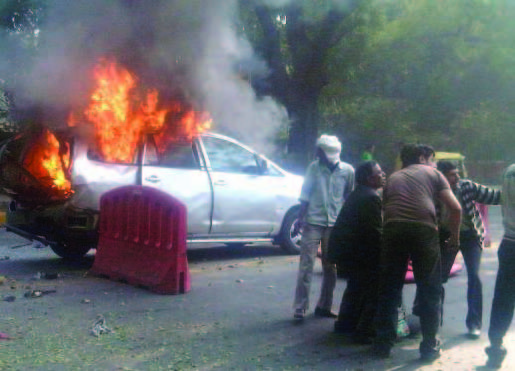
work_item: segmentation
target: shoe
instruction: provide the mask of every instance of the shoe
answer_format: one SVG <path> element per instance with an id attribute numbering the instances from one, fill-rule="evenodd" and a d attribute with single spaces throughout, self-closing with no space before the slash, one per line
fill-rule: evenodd
<path id="1" fill-rule="evenodd" d="M 477 339 L 479 338 L 481 334 L 481 330 L 478 328 L 469 328 L 468 331 L 468 337 L 472 339 Z"/>
<path id="2" fill-rule="evenodd" d="M 507 350 L 503 346 L 493 347 L 495 346 L 492 346 L 485 348 L 485 351 L 488 356 L 488 360 L 486 364 L 486 366 L 490 368 L 497 369 L 501 368 L 503 361 L 507 354 Z"/>
<path id="3" fill-rule="evenodd" d="M 338 316 L 327 309 L 323 309 L 318 307 L 316 307 L 314 314 L 319 317 L 333 318 L 337 318 Z"/>
<path id="4" fill-rule="evenodd" d="M 296 309 L 294 313 L 294 319 L 298 321 L 302 321 L 304 318 L 305 314 L 305 310 L 303 309 Z"/>
<path id="5" fill-rule="evenodd" d="M 420 352 L 420 360 L 423 362 L 431 362 L 439 358 L 441 354 L 440 351 L 440 349 L 436 349 L 438 350 L 435 350 Z"/>
<path id="6" fill-rule="evenodd" d="M 370 350 L 370 354 L 372 357 L 382 359 L 389 358 L 391 354 L 391 347 L 385 344 L 379 343 L 374 343 L 374 344 Z"/>
<path id="7" fill-rule="evenodd" d="M 424 362 L 431 362 L 439 358 L 441 354 L 440 347 L 441 349 L 441 345 L 440 340 L 436 339 L 432 342 L 435 343 L 432 345 L 427 342 L 423 341 L 420 345 L 420 360 Z"/>

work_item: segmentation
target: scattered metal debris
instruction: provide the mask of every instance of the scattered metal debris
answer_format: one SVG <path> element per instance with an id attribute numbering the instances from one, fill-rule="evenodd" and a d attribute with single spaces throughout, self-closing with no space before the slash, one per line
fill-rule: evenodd
<path id="1" fill-rule="evenodd" d="M 55 290 L 31 290 L 26 292 L 25 292 L 24 296 L 27 298 L 38 298 L 51 293 L 55 293 L 57 291 Z"/>
<path id="2" fill-rule="evenodd" d="M 112 333 L 114 331 L 105 325 L 105 319 L 103 315 L 99 315 L 98 314 L 97 319 L 92 328 L 90 331 L 91 335 L 98 337 L 102 334 Z"/>

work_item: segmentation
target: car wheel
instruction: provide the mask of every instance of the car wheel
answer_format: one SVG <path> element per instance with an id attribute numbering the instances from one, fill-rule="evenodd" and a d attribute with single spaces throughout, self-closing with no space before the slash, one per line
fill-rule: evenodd
<path id="1" fill-rule="evenodd" d="M 289 254 L 300 254 L 300 244 L 301 234 L 294 235 L 293 232 L 296 223 L 298 223 L 298 217 L 299 207 L 290 210 L 286 215 L 284 219 L 279 239 L 280 246 L 284 250 Z"/>
<path id="2" fill-rule="evenodd" d="M 72 244 L 66 243 L 61 243 L 59 244 L 54 244 L 50 245 L 53 252 L 62 258 L 68 260 L 79 260 L 83 258 L 87 254 L 92 247 L 88 244 L 84 244 L 76 243 Z"/>

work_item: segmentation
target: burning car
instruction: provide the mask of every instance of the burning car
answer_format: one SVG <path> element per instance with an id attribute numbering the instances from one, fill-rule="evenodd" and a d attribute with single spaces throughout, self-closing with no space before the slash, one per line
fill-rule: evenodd
<path id="1" fill-rule="evenodd" d="M 290 174 L 268 159 L 235 140 L 226 136 L 209 132 L 210 121 L 207 116 L 177 102 L 161 106 L 156 91 L 148 90 L 135 96 L 129 72 L 112 62 L 103 62 L 96 72 L 98 84 L 87 107 L 70 113 L 66 130 L 51 130 L 42 126 L 30 133 L 17 135 L 0 146 L 0 188 L 13 199 L 7 213 L 6 229 L 31 240 L 36 240 L 51 247 L 56 254 L 64 258 L 79 258 L 95 247 L 98 239 L 97 229 L 100 212 L 100 198 L 107 191 L 126 185 L 141 185 L 159 189 L 181 200 L 188 207 L 188 243 L 212 243 L 243 244 L 255 242 L 272 242 L 280 245 L 289 253 L 298 253 L 297 236 L 292 236 L 293 226 L 297 219 L 299 194 L 302 184 L 302 177 Z"/>

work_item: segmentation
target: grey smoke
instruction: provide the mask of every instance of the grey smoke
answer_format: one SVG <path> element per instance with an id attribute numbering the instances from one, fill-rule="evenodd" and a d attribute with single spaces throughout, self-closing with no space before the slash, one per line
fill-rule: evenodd
<path id="1" fill-rule="evenodd" d="M 236 0 L 162 0 L 149 2 L 129 0 L 50 0 L 47 21 L 41 30 L 38 53 L 26 74 L 19 75 L 13 86 L 18 106 L 65 107 L 78 104 L 85 101 L 90 83 L 89 72 L 100 56 L 115 55 L 141 72 L 141 77 L 171 90 L 180 90 L 197 108 L 209 111 L 214 119 L 214 131 L 227 132 L 240 138 L 247 143 L 263 150 L 271 137 L 287 123 L 286 109 L 269 97 L 257 97 L 245 76 L 254 73 L 262 76 L 266 71 L 266 65 L 256 57 L 250 44 L 235 28 L 238 6 Z M 14 61 L 19 52 L 11 45 L 3 50 L 4 57 L 0 61 L 1 74 L 8 74 L 18 65 Z M 243 62 L 246 67 L 245 75 L 237 69 Z"/>

